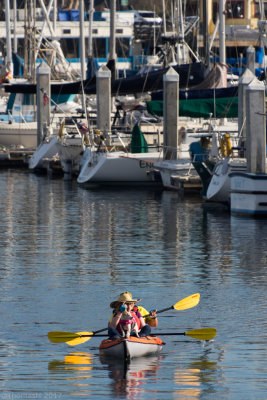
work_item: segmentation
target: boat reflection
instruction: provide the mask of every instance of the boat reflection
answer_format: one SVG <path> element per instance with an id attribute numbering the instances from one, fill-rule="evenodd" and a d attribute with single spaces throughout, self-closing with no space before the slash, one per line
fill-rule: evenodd
<path id="1" fill-rule="evenodd" d="M 64 357 L 64 361 L 54 361 L 50 362 L 48 367 L 49 371 L 54 372 L 72 372 L 79 373 L 80 377 L 87 378 L 92 378 L 91 374 L 87 373 L 93 369 L 93 355 L 86 352 L 80 353 L 70 353 Z M 81 375 L 80 373 L 84 373 Z"/>
<path id="2" fill-rule="evenodd" d="M 66 385 L 71 388 L 70 395 L 77 396 L 83 395 L 90 396 L 92 393 L 92 381 L 93 375 L 89 372 L 93 370 L 93 364 L 94 356 L 87 352 L 78 352 L 76 353 L 70 353 L 66 355 L 63 361 L 53 361 L 49 363 L 48 368 L 50 373 L 61 375 L 60 379 L 63 374 L 65 380 L 68 381 Z"/>
<path id="3" fill-rule="evenodd" d="M 102 364 L 106 365 L 109 372 L 109 376 L 112 380 L 112 390 L 114 397 L 124 397 L 127 399 L 131 399 L 138 398 L 141 394 L 146 392 L 145 386 L 148 382 L 148 380 L 153 380 L 156 378 L 160 365 L 159 367 L 160 356 L 154 356 L 140 357 L 129 360 L 131 361 L 114 360 L 108 357 L 100 356 L 100 360 Z"/>
<path id="4" fill-rule="evenodd" d="M 211 383 L 214 379 L 213 374 L 216 374 L 217 366 L 217 362 L 212 362 L 205 360 L 199 360 L 191 363 L 188 368 L 176 369 L 174 373 L 174 380 L 177 387 L 175 391 L 175 398 L 180 399 L 199 399 L 203 394 L 203 383 L 206 384 Z"/>

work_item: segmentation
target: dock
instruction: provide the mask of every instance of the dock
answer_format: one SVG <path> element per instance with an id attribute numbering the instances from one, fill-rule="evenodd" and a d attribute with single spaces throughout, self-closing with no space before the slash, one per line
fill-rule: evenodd
<path id="1" fill-rule="evenodd" d="M 171 175 L 171 184 L 173 189 L 184 192 L 184 190 L 188 191 L 189 190 L 201 190 L 202 186 L 202 184 L 201 180 L 199 176 L 187 176 Z"/>
<path id="2" fill-rule="evenodd" d="M 20 149 L 4 149 L 0 150 L 0 168 L 28 168 L 28 161 L 30 157 L 31 157 L 35 150 L 33 149 L 22 149 L 18 148 Z"/>
<path id="3" fill-rule="evenodd" d="M 0 150 L 0 169 L 7 169 L 11 168 L 28 169 L 29 167 L 29 161 L 30 157 L 35 153 L 35 149 L 17 148 L 19 149 L 4 149 Z M 55 176 L 63 176 L 64 174 L 61 165 L 60 160 L 55 158 L 56 159 L 42 159 L 42 167 L 38 171 L 38 172 Z"/>

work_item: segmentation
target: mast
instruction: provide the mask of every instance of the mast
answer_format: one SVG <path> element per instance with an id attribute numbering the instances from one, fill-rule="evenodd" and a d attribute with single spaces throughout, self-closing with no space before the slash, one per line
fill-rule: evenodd
<path id="1" fill-rule="evenodd" d="M 225 37 L 225 0 L 220 0 L 219 7 L 219 18 L 220 22 L 219 25 L 219 44 L 220 62 L 224 65 L 226 65 L 226 56 Z"/>
<path id="2" fill-rule="evenodd" d="M 24 44 L 25 42 L 24 51 L 24 69 L 23 76 L 24 78 L 28 78 L 28 66 L 29 62 L 28 57 L 28 50 L 29 34 L 29 30 L 27 25 L 28 23 L 28 0 L 25 0 L 25 5 L 24 24 L 24 33 L 25 37 Z"/>
<path id="3" fill-rule="evenodd" d="M 89 78 L 93 76 L 94 74 L 93 52 L 93 37 L 92 33 L 93 29 L 93 24 L 94 4 L 94 0 L 90 0 L 89 5 L 89 12 L 88 10 L 89 18 L 89 23 L 88 42 L 88 53 L 87 72 L 87 77 Z"/>
<path id="4" fill-rule="evenodd" d="M 79 0 L 79 11 L 80 31 L 80 50 L 81 70 L 81 81 L 85 81 L 86 75 L 85 70 L 86 72 L 85 63 L 85 47 L 84 28 L 84 2 L 83 0 Z M 85 98 L 84 91 L 83 89 L 81 98 L 82 100 L 82 108 L 85 112 L 86 108 L 86 103 Z"/>
<path id="5" fill-rule="evenodd" d="M 115 36 L 116 28 L 115 20 L 116 16 L 116 0 L 111 0 L 110 13 L 110 29 L 109 50 L 109 59 L 108 64 L 109 68 L 111 71 L 111 79 L 114 80 L 116 76 L 116 44 L 115 40 L 116 40 Z"/>
<path id="6" fill-rule="evenodd" d="M 13 75 L 12 66 L 12 56 L 11 39 L 10 20 L 10 4 L 9 0 L 5 0 L 5 9 L 6 29 L 6 66 L 9 72 L 10 71 Z"/>
<path id="7" fill-rule="evenodd" d="M 85 80 L 85 47 L 84 40 L 85 42 L 84 35 L 84 2 L 85 1 L 81 0 L 79 2 L 79 9 L 80 33 L 80 50 L 81 70 L 81 79 L 84 80 Z"/>
<path id="8" fill-rule="evenodd" d="M 163 33 L 165 37 L 166 35 L 166 15 L 165 4 L 165 0 L 162 0 L 162 6 L 163 22 Z"/>
<path id="9" fill-rule="evenodd" d="M 93 22 L 94 4 L 94 0 L 90 0 L 89 7 L 89 12 L 88 10 L 89 18 L 89 26 L 88 43 L 88 59 L 91 58 L 93 58 L 93 43 L 92 34 Z"/>
<path id="10" fill-rule="evenodd" d="M 14 53 L 17 54 L 17 3 L 16 5 L 17 0 L 13 0 L 14 19 L 14 28 L 13 49 Z"/>
<path id="11" fill-rule="evenodd" d="M 203 12 L 203 33 L 202 31 L 203 37 L 204 56 L 204 62 L 207 67 L 209 66 L 209 42 L 208 25 L 208 21 L 207 2 L 208 4 L 207 0 L 202 0 Z"/>

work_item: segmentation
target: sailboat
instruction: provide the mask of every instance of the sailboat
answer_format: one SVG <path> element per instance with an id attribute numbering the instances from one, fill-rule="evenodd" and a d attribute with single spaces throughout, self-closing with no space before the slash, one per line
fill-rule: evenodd
<path id="1" fill-rule="evenodd" d="M 152 179 L 151 173 L 154 167 L 154 161 L 159 159 L 161 155 L 159 151 L 150 151 L 145 139 L 137 124 L 133 129 L 130 149 L 127 150 L 126 146 L 121 142 L 126 151 L 117 151 L 113 148 L 109 149 L 102 141 L 98 148 L 87 147 L 84 152 L 81 162 L 81 166 L 77 181 L 79 184 L 88 185 L 136 185 L 155 185 L 161 183 Z"/>

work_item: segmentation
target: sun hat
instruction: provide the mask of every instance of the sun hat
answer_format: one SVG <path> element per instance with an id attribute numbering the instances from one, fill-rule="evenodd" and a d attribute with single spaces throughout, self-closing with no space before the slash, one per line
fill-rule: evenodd
<path id="1" fill-rule="evenodd" d="M 118 300 L 111 302 L 110 305 L 111 308 L 117 308 L 115 307 L 119 304 L 117 303 L 125 303 L 132 302 L 136 303 L 140 301 L 142 299 L 134 299 L 132 298 L 132 294 L 129 292 L 127 291 L 120 294 Z"/>

